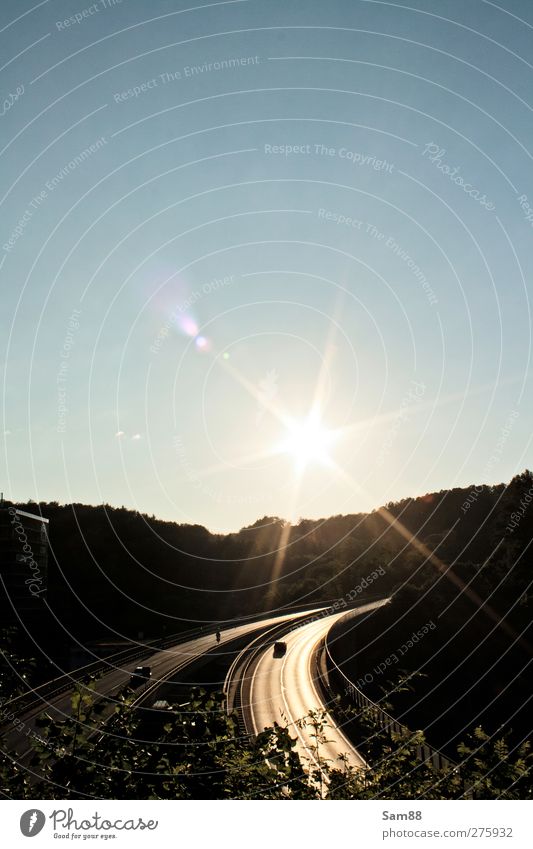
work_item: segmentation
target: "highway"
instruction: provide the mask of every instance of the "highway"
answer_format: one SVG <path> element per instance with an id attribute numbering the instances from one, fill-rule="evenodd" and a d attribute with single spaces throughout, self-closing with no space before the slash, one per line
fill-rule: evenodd
<path id="1" fill-rule="evenodd" d="M 114 703 L 114 695 L 129 682 L 132 670 L 139 664 L 150 666 L 152 670 L 152 678 L 147 686 L 138 688 L 138 697 L 135 704 L 150 703 L 150 696 L 154 697 L 160 683 L 196 661 L 202 656 L 225 645 L 228 647 L 228 667 L 235 654 L 235 650 L 231 650 L 231 644 L 247 635 L 254 636 L 268 628 L 284 622 L 288 623 L 316 612 L 307 610 L 302 612 L 273 617 L 236 626 L 222 631 L 220 643 L 216 643 L 215 635 L 211 633 L 154 653 L 142 660 L 138 659 L 113 669 L 96 680 L 95 699 L 106 699 L 112 707 Z M 3 733 L 2 750 L 22 763 L 32 752 L 31 741 L 32 734 L 40 733 L 35 721 L 44 711 L 56 720 L 61 720 L 71 715 L 71 703 L 72 691 L 67 691 L 49 699 L 44 698 L 35 706 L 17 716 L 17 724 L 5 724 L 2 729 Z"/>
<path id="2" fill-rule="evenodd" d="M 272 646 L 266 646 L 259 651 L 241 683 L 241 692 L 240 696 L 244 721 L 248 733 L 256 734 L 276 722 L 290 728 L 296 741 L 296 749 L 303 763 L 315 768 L 319 766 L 313 747 L 315 743 L 311 736 L 313 729 L 308 725 L 303 727 L 298 723 L 312 710 L 326 708 L 317 678 L 316 651 L 319 644 L 335 621 L 345 615 L 344 611 L 319 618 L 292 631 L 283 638 L 287 645 L 286 655 L 279 657 L 274 656 Z M 365 762 L 332 718 L 328 713 L 327 742 L 320 746 L 320 759 L 329 759 L 330 766 L 343 767 L 338 758 L 339 754 L 346 755 L 348 763 L 357 768 Z M 362 606 L 352 613 L 362 614 L 389 602 L 385 599 Z"/>
<path id="3" fill-rule="evenodd" d="M 218 645 L 212 632 L 155 652 L 141 660 L 137 659 L 111 669 L 96 681 L 95 699 L 105 699 L 111 712 L 116 695 L 129 681 L 134 667 L 140 664 L 152 667 L 152 677 L 148 684 L 137 688 L 135 706 L 153 705 L 161 684 L 212 652 L 226 653 L 229 671 L 225 689 L 235 695 L 228 701 L 240 707 L 242 719 L 247 733 L 256 734 L 275 722 L 289 727 L 296 741 L 296 749 L 305 766 L 319 768 L 311 726 L 302 724 L 310 710 L 325 710 L 327 706 L 318 681 L 317 648 L 335 621 L 348 612 L 327 613 L 331 608 L 326 606 L 247 623 L 223 630 Z M 44 712 L 57 720 L 71 716 L 71 691 L 65 691 L 29 708 L 17 716 L 16 723 L 3 725 L 3 751 L 25 764 L 32 753 L 31 736 L 40 733 L 35 721 Z M 341 753 L 350 765 L 357 768 L 365 762 L 329 713 L 326 731 L 327 740 L 320 745 L 320 759 L 329 761 L 331 766 L 343 767 L 338 758 Z M 388 598 L 362 605 L 351 611 L 352 615 L 362 614 L 386 603 Z M 274 639 L 284 639 L 288 649 L 282 657 L 274 657 L 272 644 Z M 253 646 L 252 653 L 247 647 L 241 651 L 243 638 L 248 638 L 246 646 Z M 300 624 L 299 620 L 314 617 L 313 621 Z M 244 665 L 240 664 L 241 657 L 245 658 Z"/>

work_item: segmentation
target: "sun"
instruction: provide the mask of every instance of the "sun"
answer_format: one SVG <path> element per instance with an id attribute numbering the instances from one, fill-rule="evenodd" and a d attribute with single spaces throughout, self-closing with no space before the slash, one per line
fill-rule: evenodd
<path id="1" fill-rule="evenodd" d="M 280 452 L 291 456 L 300 470 L 304 469 L 309 465 L 314 463 L 326 465 L 330 463 L 329 451 L 335 439 L 335 433 L 323 426 L 318 416 L 311 413 L 304 421 L 291 421 L 287 423 L 287 435 L 279 447 Z"/>

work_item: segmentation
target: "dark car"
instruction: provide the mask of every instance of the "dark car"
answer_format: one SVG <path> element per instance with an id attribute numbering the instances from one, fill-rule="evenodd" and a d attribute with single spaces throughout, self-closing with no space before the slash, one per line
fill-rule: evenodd
<path id="1" fill-rule="evenodd" d="M 146 682 L 151 678 L 151 666 L 138 666 L 133 670 L 130 681 L 131 685 L 139 686 L 141 683 Z"/>
<path id="2" fill-rule="evenodd" d="M 273 657 L 280 657 L 286 654 L 287 647 L 286 642 L 282 641 L 276 641 L 274 644 Z"/>

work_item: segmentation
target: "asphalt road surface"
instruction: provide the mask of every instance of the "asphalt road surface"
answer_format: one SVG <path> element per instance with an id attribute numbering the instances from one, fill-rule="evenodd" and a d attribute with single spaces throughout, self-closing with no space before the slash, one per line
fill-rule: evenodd
<path id="1" fill-rule="evenodd" d="M 309 710 L 324 709 L 325 705 L 317 680 L 316 653 L 318 645 L 335 621 L 346 614 L 342 612 L 326 616 L 296 629 L 283 638 L 287 645 L 286 655 L 275 657 L 271 646 L 266 647 L 250 671 L 250 677 L 244 682 L 243 697 L 243 708 L 245 723 L 250 733 L 258 733 L 275 722 L 288 725 L 297 742 L 296 749 L 303 762 L 311 767 L 318 767 L 311 726 L 299 727 L 299 721 L 308 715 Z M 320 746 L 320 758 L 330 760 L 330 766 L 341 768 L 342 764 L 338 759 L 339 754 L 345 754 L 349 764 L 357 768 L 365 762 L 329 714 L 326 732 L 327 742 Z M 359 607 L 357 613 L 363 613 L 385 604 L 386 599 Z"/>
<path id="2" fill-rule="evenodd" d="M 147 687 L 143 685 L 136 690 L 140 702 L 149 694 L 148 690 L 173 673 L 182 669 L 206 653 L 227 644 L 228 648 L 228 667 L 233 659 L 235 653 L 229 649 L 232 642 L 248 634 L 254 635 L 275 624 L 293 620 L 314 613 L 308 610 L 300 613 L 293 613 L 241 625 L 222 631 L 220 643 L 216 643 L 215 635 L 211 633 L 157 652 L 142 660 L 137 659 L 120 667 L 116 667 L 97 680 L 94 694 L 96 699 L 105 698 L 111 706 L 114 702 L 113 696 L 129 682 L 132 671 L 138 665 L 150 666 L 152 670 L 152 677 Z M 37 718 L 44 712 L 58 721 L 71 715 L 71 692 L 67 691 L 49 699 L 44 698 L 40 704 L 19 715 L 15 724 L 4 726 L 3 751 L 20 762 L 24 762 L 32 752 L 31 741 L 32 736 L 39 733 L 39 729 L 36 725 Z"/>

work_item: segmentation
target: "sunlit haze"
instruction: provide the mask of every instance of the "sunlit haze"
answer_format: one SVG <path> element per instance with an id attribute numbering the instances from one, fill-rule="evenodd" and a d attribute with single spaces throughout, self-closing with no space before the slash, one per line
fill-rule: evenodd
<path id="1" fill-rule="evenodd" d="M 24 55 L 3 69 L 4 95 L 14 95 L 2 117 L 3 215 L 1 260 L 3 365 L 2 488 L 12 500 L 109 503 L 179 522 L 203 524 L 213 531 L 235 530 L 267 515 L 297 520 L 370 510 L 394 500 L 457 486 L 505 481 L 531 463 L 530 307 L 527 288 L 533 272 L 530 70 L 532 6 L 517 0 L 505 12 L 493 3 L 476 4 L 431 0 L 412 6 L 359 0 L 300 3 L 277 0 L 216 3 L 193 10 L 189 2 L 122 2 L 62 26 L 77 4 L 44 3 L 9 27 L 9 56 Z M 6 0 L 0 12 L 6 24 L 21 15 L 20 0 Z"/>

